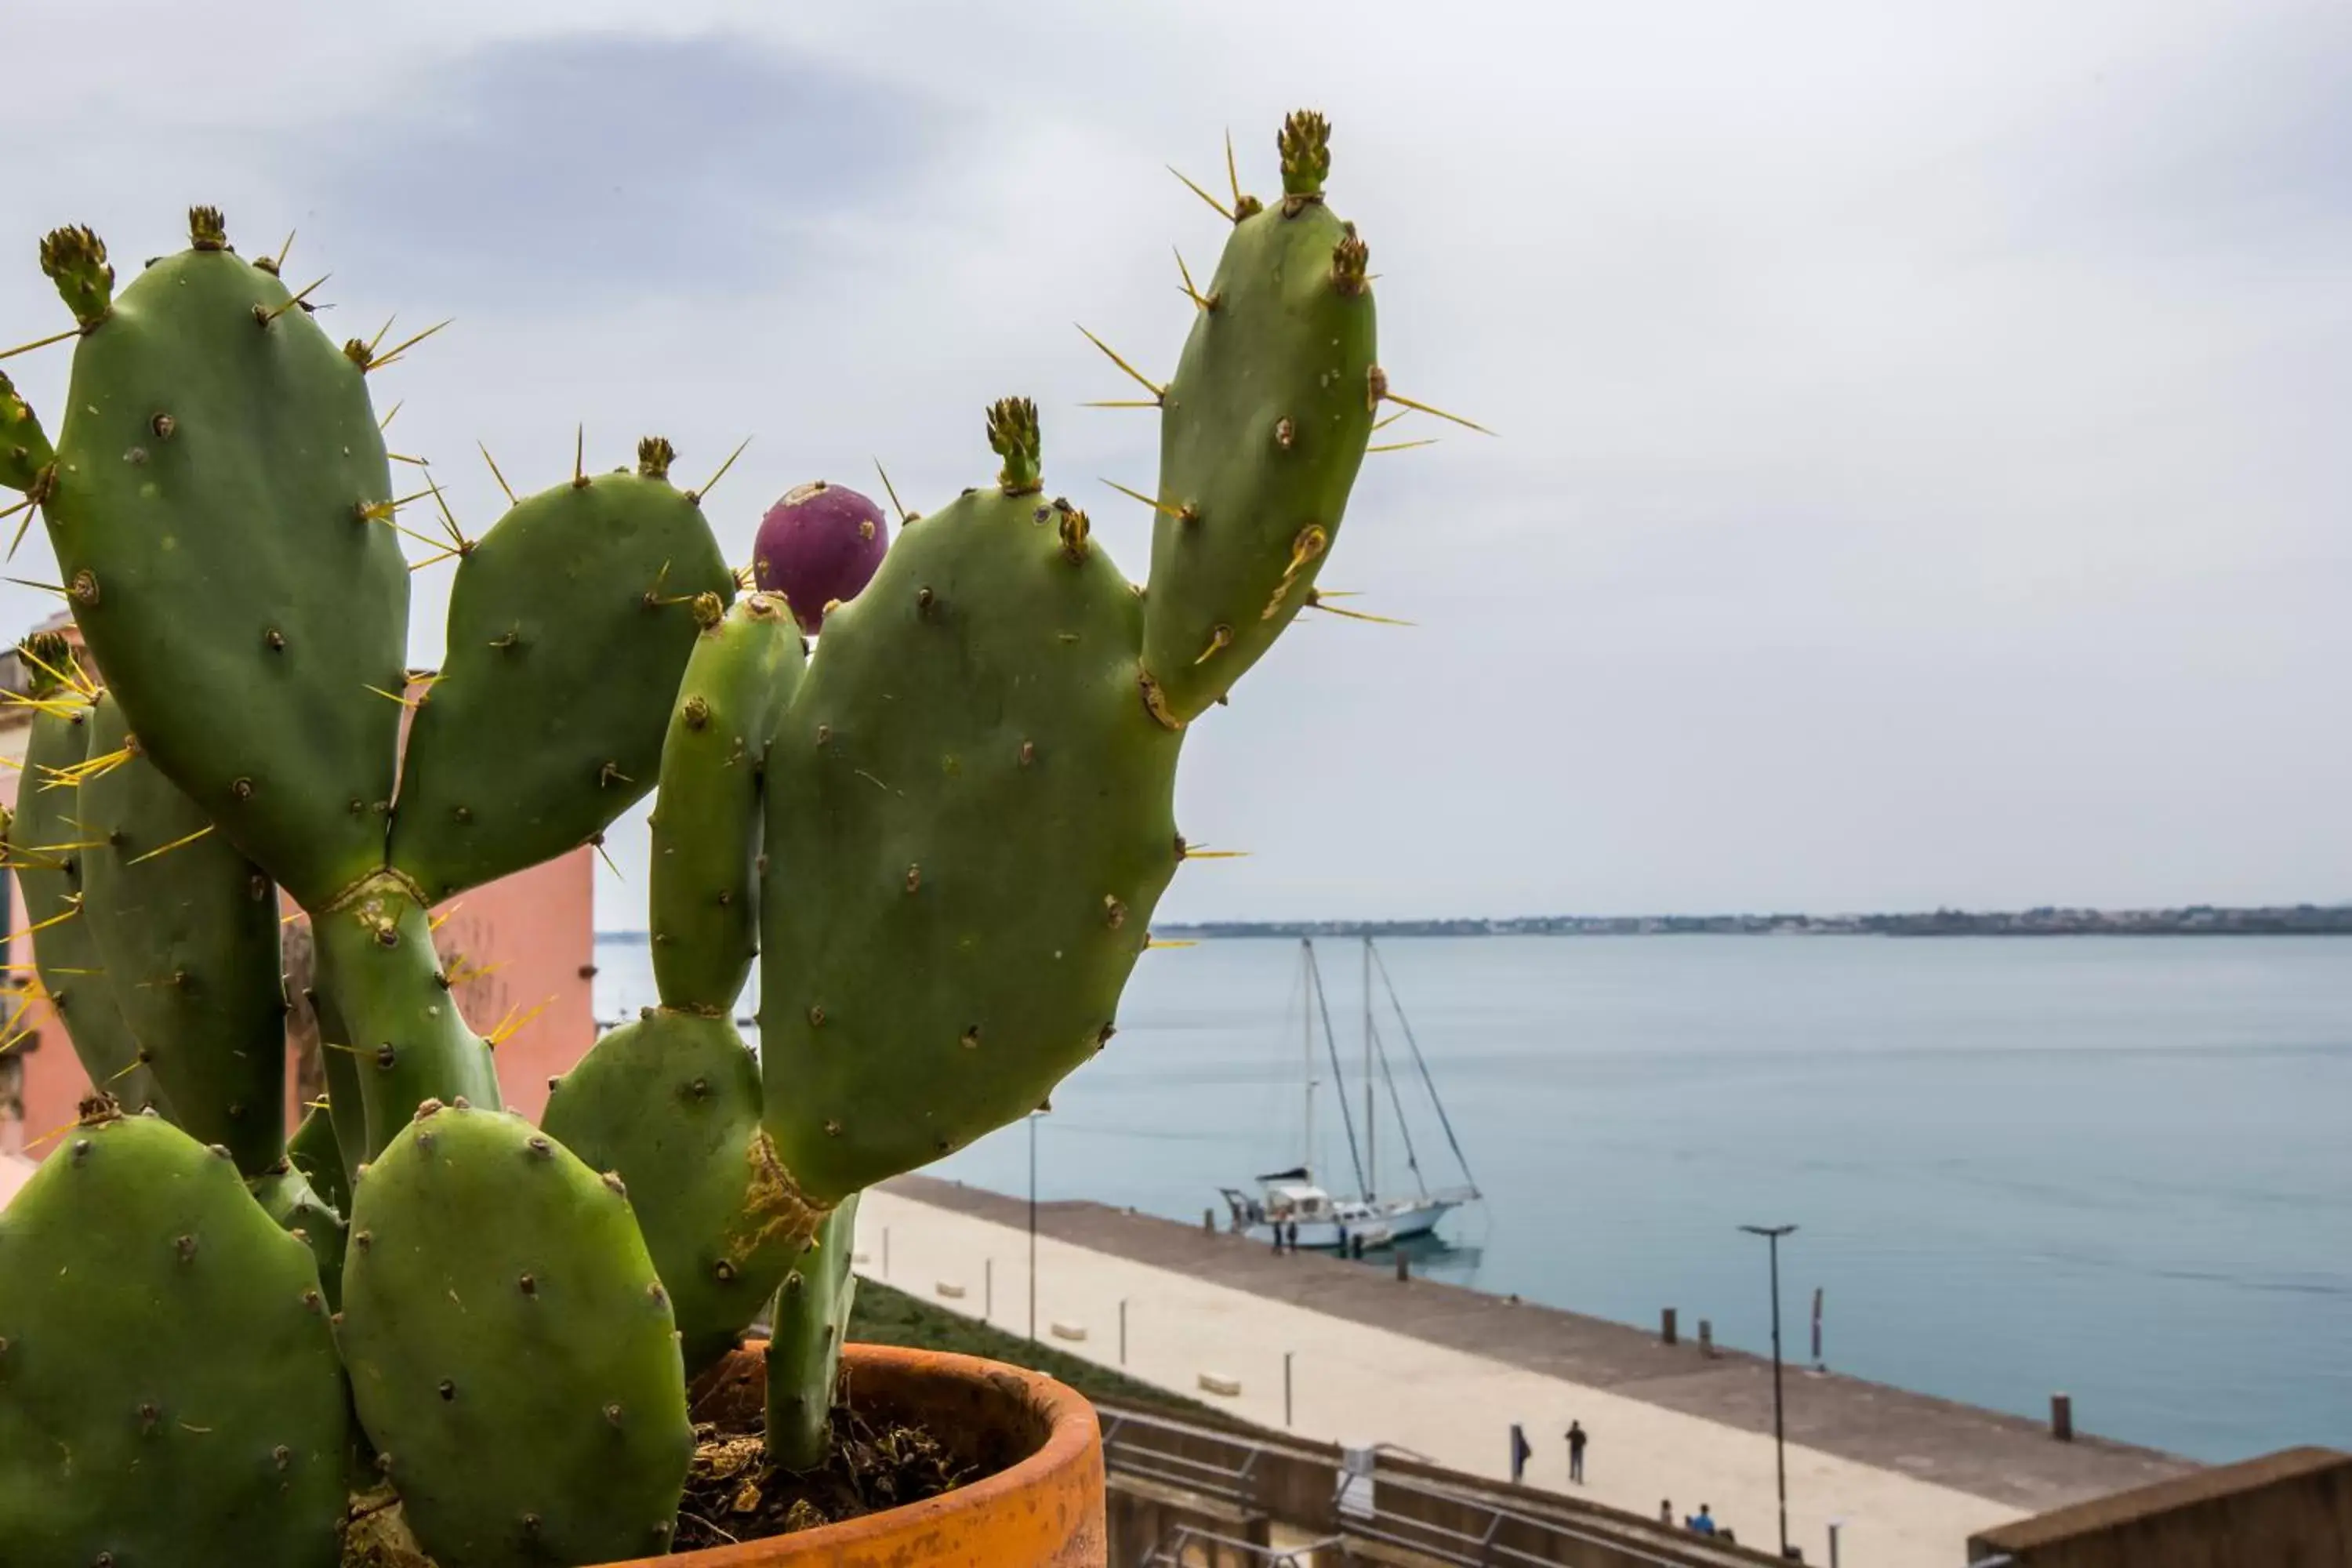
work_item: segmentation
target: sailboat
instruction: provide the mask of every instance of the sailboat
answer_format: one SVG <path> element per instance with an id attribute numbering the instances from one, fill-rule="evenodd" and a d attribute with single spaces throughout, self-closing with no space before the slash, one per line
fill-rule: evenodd
<path id="1" fill-rule="evenodd" d="M 1300 943 L 1305 1106 L 1304 1158 L 1293 1168 L 1257 1175 L 1257 1193 L 1223 1187 L 1234 1232 L 1262 1241 L 1290 1240 L 1301 1247 L 1348 1252 L 1384 1247 L 1430 1233 L 1446 1214 L 1481 1197 L 1384 963 L 1369 936 L 1363 938 L 1363 1098 L 1361 1140 L 1350 1105 L 1313 941 L 1303 937 Z M 1461 1184 L 1433 1191 L 1427 1185 L 1372 1005 L 1372 983 L 1376 973 L 1461 1175 Z M 1315 1023 L 1318 1017 L 1356 1184 L 1356 1196 L 1335 1195 L 1315 1179 L 1315 1121 L 1319 1078 Z M 1384 1084 L 1394 1112 L 1412 1191 L 1382 1196 L 1379 1190 L 1377 1090 Z"/>

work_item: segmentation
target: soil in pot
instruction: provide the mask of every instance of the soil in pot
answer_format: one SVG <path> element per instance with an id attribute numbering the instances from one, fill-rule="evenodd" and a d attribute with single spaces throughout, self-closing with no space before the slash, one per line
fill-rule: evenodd
<path id="1" fill-rule="evenodd" d="M 672 1552 L 739 1543 L 815 1528 L 925 1500 L 993 1473 L 1023 1457 L 1020 1453 L 981 1456 L 978 1462 L 960 1459 L 925 1427 L 860 1410 L 851 1377 L 844 1378 L 841 1401 L 830 1411 L 828 1452 L 822 1468 L 803 1474 L 776 1471 L 768 1462 L 763 1441 L 764 1408 L 757 1386 L 738 1377 L 698 1389 L 695 1406 L 697 1447 L 673 1538 Z M 389 1486 L 354 1498 L 342 1568 L 436 1568 L 409 1534 Z"/>
<path id="2" fill-rule="evenodd" d="M 698 1423 L 697 1450 L 678 1517 L 674 1550 L 684 1551 L 790 1533 L 921 1501 L 979 1478 L 978 1468 L 959 1463 L 927 1429 L 897 1422 L 869 1420 L 850 1404 L 836 1404 L 830 1414 L 830 1437 L 825 1462 L 820 1469 L 802 1475 L 777 1471 L 768 1462 L 758 1421 Z"/>

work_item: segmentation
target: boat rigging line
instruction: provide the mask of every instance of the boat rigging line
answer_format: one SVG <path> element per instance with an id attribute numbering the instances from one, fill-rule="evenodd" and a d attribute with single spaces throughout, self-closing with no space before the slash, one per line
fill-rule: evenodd
<path id="1" fill-rule="evenodd" d="M 1418 1158 L 1385 1045 L 1381 1038 L 1371 1006 L 1370 984 L 1374 949 L 1370 936 L 1361 939 L 1364 951 L 1364 1004 L 1363 1017 L 1369 1057 L 1376 1058 L 1381 1077 L 1385 1080 L 1405 1150 L 1408 1166 L 1419 1194 L 1425 1199 L 1430 1194 L 1418 1162 Z M 1368 1074 L 1368 1101 L 1370 1094 Z"/>
<path id="2" fill-rule="evenodd" d="M 1367 950 L 1378 970 L 1391 1005 L 1433 1106 L 1449 1145 L 1466 1183 L 1475 1190 L 1476 1184 L 1460 1143 L 1437 1092 L 1424 1057 L 1418 1045 L 1390 977 L 1383 959 L 1367 938 Z"/>

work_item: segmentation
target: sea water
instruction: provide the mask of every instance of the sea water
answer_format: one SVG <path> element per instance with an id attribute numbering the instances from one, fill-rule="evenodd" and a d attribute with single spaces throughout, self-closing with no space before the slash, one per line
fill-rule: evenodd
<path id="1" fill-rule="evenodd" d="M 1389 940 L 1378 946 L 1485 1202 L 1449 1218 L 1422 1272 L 1645 1327 L 1673 1306 L 1687 1336 L 1706 1318 L 1721 1343 L 1769 1350 L 1770 1301 L 1764 1244 L 1738 1226 L 1796 1224 L 1780 1248 L 1784 1350 L 1793 1363 L 1811 1361 L 1814 1292 L 1822 1292 L 1822 1357 L 1832 1369 L 2037 1417 L 2054 1391 L 2070 1393 L 2081 1428 L 2216 1461 L 2305 1442 L 2352 1447 L 2352 938 L 1955 938 L 1649 936 Z M 1092 1199 L 1197 1223 L 1220 1191 L 1302 1159 L 1304 1058 L 1297 941 L 1224 940 L 1148 954 L 1127 992 L 1112 1046 L 1057 1089 L 1036 1130 L 1039 1196 Z M 1315 944 L 1358 1145 L 1352 1159 L 1318 1019 L 1315 1171 L 1334 1190 L 1353 1191 L 1365 1141 L 1361 945 L 1328 938 Z M 1381 1195 L 1462 1178 L 1377 972 L 1371 998 L 1419 1176 L 1377 1065 L 1370 1174 Z M 932 1167 L 934 1173 L 1017 1194 L 1028 1190 L 1030 1128 L 1019 1123 Z M 601 942 L 598 1016 L 613 1017 L 653 998 L 642 942 Z"/>

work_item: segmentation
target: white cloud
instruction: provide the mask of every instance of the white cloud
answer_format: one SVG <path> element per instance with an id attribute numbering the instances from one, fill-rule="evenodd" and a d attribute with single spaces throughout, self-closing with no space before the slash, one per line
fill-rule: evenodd
<path id="1" fill-rule="evenodd" d="M 0 317 L 29 338 L 59 319 L 30 258 L 37 229 L 87 217 L 131 258 L 171 242 L 188 200 L 218 200 L 247 237 L 302 227 L 292 270 L 333 268 L 337 329 L 457 315 L 460 325 L 388 382 L 401 442 L 435 458 L 469 521 L 495 515 L 478 437 L 520 486 L 560 472 L 578 421 L 605 464 L 658 428 L 696 474 L 754 435 L 711 510 L 734 556 L 767 499 L 812 476 L 866 485 L 877 455 L 918 508 L 986 473 L 980 406 L 1018 389 L 1045 406 L 1050 480 L 1088 507 L 1121 563 L 1143 568 L 1146 519 L 1093 480 L 1150 478 L 1149 417 L 1076 409 L 1116 383 L 1069 325 L 1079 318 L 1149 365 L 1170 363 L 1185 325 L 1168 245 L 1207 266 L 1219 226 L 1159 164 L 1214 183 L 1226 126 L 1261 189 L 1279 113 L 1314 101 L 1338 124 L 1334 198 L 1370 238 L 1395 384 L 1504 431 L 1371 460 L 1328 575 L 1420 626 L 1304 626 L 1188 746 L 1186 831 L 1257 855 L 1187 873 L 1171 916 L 1889 906 L 2352 897 L 2352 748 L 2340 723 L 2352 577 L 2337 415 L 2352 387 L 2352 195 L 2343 166 L 2352 28 L 2332 5 L 1810 5 L 1106 6 L 1060 0 L 1014 6 L 424 5 L 351 20 L 339 7 L 39 5 L 10 16 L 12 55 L 37 62 L 0 102 L 0 134 L 42 156 L 11 165 L 19 261 L 0 271 Z M 620 842 L 633 884 L 606 889 L 605 923 L 636 923 L 643 845 Z M 37 405 L 58 405 L 62 359 L 11 362 Z M 439 608 L 425 590 L 415 650 L 431 658 Z M 37 595 L 7 589 L 13 620 L 46 613 Z"/>

